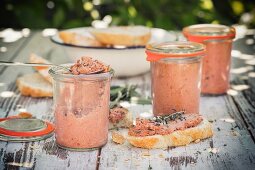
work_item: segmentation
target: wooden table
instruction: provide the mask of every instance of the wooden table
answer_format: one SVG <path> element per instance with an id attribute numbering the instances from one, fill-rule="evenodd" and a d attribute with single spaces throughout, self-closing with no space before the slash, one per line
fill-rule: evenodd
<path id="1" fill-rule="evenodd" d="M 255 137 L 255 74 L 254 70 L 255 60 L 254 30 L 248 30 L 245 36 L 235 41 L 234 46 L 232 70 L 232 89 L 228 95 L 213 97 L 201 97 L 201 113 L 213 122 L 214 135 L 213 138 L 205 140 L 182 147 L 166 149 L 159 149 L 151 150 L 135 148 L 127 144 L 123 145 L 117 145 L 112 142 L 110 136 L 108 144 L 101 149 L 89 152 L 72 152 L 57 148 L 54 137 L 38 142 L 20 143 L 0 142 L 0 169 L 54 169 L 144 169 L 255 169 L 255 147 L 254 143 Z M 0 118 L 17 114 L 20 110 L 25 109 L 38 118 L 53 121 L 52 102 L 52 98 L 42 98 L 36 99 L 29 97 L 25 97 L 20 95 L 15 84 L 16 78 L 26 73 L 33 72 L 33 68 L 15 67 L 0 67 L 0 96 L 6 91 L 14 92 L 8 97 L 0 97 Z M 48 37 L 43 37 L 41 31 L 33 31 L 27 38 L 23 38 L 13 43 L 6 43 L 0 42 L 0 46 L 7 47 L 7 52 L 0 52 L 1 60 L 14 61 L 27 61 L 30 53 L 35 52 L 56 63 L 60 62 L 64 63 L 70 61 L 60 47 L 52 43 Z M 150 95 L 150 78 L 149 73 L 147 73 L 136 77 L 117 79 L 113 79 L 112 84 L 116 85 L 133 84 L 137 84 L 142 95 Z M 134 113 L 144 112 L 151 109 L 150 105 L 136 105 L 129 108 Z M 215 148 L 216 153 L 209 153 L 210 148 Z"/>

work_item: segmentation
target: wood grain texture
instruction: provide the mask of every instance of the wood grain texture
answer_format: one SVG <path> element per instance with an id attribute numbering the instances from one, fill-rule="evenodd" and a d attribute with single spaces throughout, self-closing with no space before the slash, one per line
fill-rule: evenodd
<path id="1" fill-rule="evenodd" d="M 245 70 L 239 74 L 232 72 L 232 79 L 231 88 L 236 92 L 235 94 L 216 97 L 202 97 L 200 112 L 206 117 L 213 122 L 214 134 L 213 138 L 204 140 L 198 143 L 193 143 L 187 146 L 167 149 L 157 149 L 151 150 L 135 148 L 126 143 L 123 145 L 117 145 L 111 141 L 111 135 L 109 132 L 109 141 L 106 146 L 99 150 L 88 152 L 72 152 L 57 148 L 54 136 L 43 141 L 26 143 L 20 143 L 0 142 L 0 169 L 107 169 L 213 169 L 254 169 L 255 165 L 255 151 L 254 138 L 255 116 L 254 103 L 255 84 L 254 65 L 251 64 L 254 59 L 254 47 L 246 44 L 247 39 L 254 38 L 253 36 L 247 36 L 246 39 L 239 39 L 234 44 L 234 49 L 238 51 L 233 59 L 232 70 Z M 0 115 L 2 117 L 17 114 L 20 110 L 25 109 L 33 114 L 35 117 L 53 122 L 54 120 L 52 108 L 53 103 L 52 98 L 42 98 L 34 99 L 30 97 L 25 97 L 20 95 L 15 84 L 16 78 L 21 75 L 33 72 L 33 68 L 14 67 L 6 67 L 0 75 L 0 96 L 6 91 L 14 93 L 9 97 L 0 97 Z M 40 32 L 34 32 L 30 38 L 16 46 L 13 45 L 14 52 L 7 51 L 4 55 L 13 57 L 9 58 L 14 61 L 27 61 L 30 53 L 34 52 L 45 57 L 54 63 L 65 63 L 70 61 L 61 48 L 51 43 L 49 39 L 42 36 Z M 122 79 L 113 78 L 112 85 L 120 85 L 137 84 L 139 90 L 143 96 L 150 96 L 150 73 Z M 137 114 L 143 113 L 152 113 L 150 105 L 133 105 L 127 105 L 135 118 Z M 209 153 L 209 148 L 216 148 L 217 153 Z M 126 133 L 126 129 L 120 132 Z M 241 88 L 242 90 L 235 89 Z"/>
<path id="2" fill-rule="evenodd" d="M 224 121 L 225 119 L 232 118 L 228 111 L 225 101 L 226 96 L 221 96 L 219 97 L 201 97 L 201 113 L 211 121 L 213 122 L 214 134 L 213 138 L 204 140 L 198 143 L 193 143 L 187 146 L 183 147 L 170 148 L 166 150 L 156 149 L 151 150 L 135 148 L 126 143 L 123 145 L 118 145 L 109 140 L 108 144 L 103 148 L 101 152 L 100 169 L 147 169 L 150 167 L 153 169 L 204 169 L 202 168 L 211 169 L 252 169 L 255 165 L 255 147 L 251 137 L 247 130 L 238 128 L 236 122 L 230 123 Z M 149 105 L 145 106 L 138 105 L 136 106 L 130 106 L 130 110 L 135 113 L 150 112 L 151 108 Z M 214 154 L 208 151 L 211 147 L 215 148 L 219 151 Z M 121 132 L 125 134 L 122 130 Z"/>
<path id="3" fill-rule="evenodd" d="M 56 146 L 55 138 L 54 136 L 43 141 L 26 143 L 20 143 L 0 142 L 0 169 L 18 169 L 20 168 L 37 169 L 96 169 L 97 162 L 98 150 L 87 152 L 72 152 L 61 149 Z M 35 117 L 53 122 L 53 116 L 52 105 L 53 103 L 52 98 L 40 98 L 36 99 L 29 97 L 25 97 L 20 95 L 15 84 L 15 81 L 18 76 L 35 71 L 31 68 L 27 67 L 7 67 L 0 76 L 2 86 L 0 86 L 0 93 L 7 92 L 11 92 L 14 94 L 9 97 L 0 97 L 0 104 L 1 108 L 0 116 L 5 117 L 19 113 L 19 111 L 24 109 L 34 115 Z M 69 62 L 62 50 L 53 45 L 48 38 L 42 37 L 41 32 L 37 32 L 27 44 L 26 48 L 22 48 L 12 61 L 21 61 L 26 62 L 31 52 L 34 52 L 46 57 L 46 58 L 55 63 L 62 63 Z"/>
<path id="4" fill-rule="evenodd" d="M 34 34 L 35 33 L 31 33 L 28 37 L 24 37 L 14 42 L 10 43 L 8 43 L 0 42 L 0 47 L 4 47 L 8 50 L 5 52 L 0 52 L 1 60 L 6 61 L 11 61 L 18 56 L 20 51 L 25 47 L 26 47 L 29 41 L 33 38 Z M 8 67 L 4 66 L 0 66 L 0 74 L 4 73 L 2 72 Z"/>
<path id="5" fill-rule="evenodd" d="M 255 75 L 251 76 L 255 73 L 255 47 L 254 43 L 252 44 L 247 44 L 247 40 L 254 40 L 255 39 L 253 35 L 246 35 L 246 38 L 236 40 L 233 47 L 236 53 L 232 59 L 232 77 L 231 89 L 235 91 L 237 95 L 232 95 L 227 99 L 233 101 L 233 104 L 229 107 L 235 107 L 239 111 L 234 115 L 239 115 L 244 121 L 245 127 L 251 135 L 255 143 Z"/>

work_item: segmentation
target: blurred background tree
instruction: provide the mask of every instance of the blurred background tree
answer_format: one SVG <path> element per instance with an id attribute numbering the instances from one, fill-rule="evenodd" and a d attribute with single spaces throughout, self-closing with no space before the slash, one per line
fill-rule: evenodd
<path id="1" fill-rule="evenodd" d="M 1 9 L 0 14 L 1 18 L 0 27 L 4 28 L 8 27 L 17 28 L 24 28 L 24 27 L 36 29 L 47 28 L 58 28 L 62 29 L 75 27 L 90 26 L 94 21 L 106 20 L 112 24 L 110 25 L 146 25 L 152 27 L 157 27 L 172 30 L 181 28 L 188 25 L 200 23 L 218 23 L 228 25 L 239 23 L 240 24 L 245 24 L 249 27 L 255 27 L 255 0 L 172 0 L 0 0 Z"/>

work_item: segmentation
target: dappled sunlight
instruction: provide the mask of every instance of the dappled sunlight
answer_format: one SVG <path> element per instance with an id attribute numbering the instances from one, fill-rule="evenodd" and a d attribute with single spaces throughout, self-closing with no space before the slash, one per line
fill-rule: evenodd
<path id="1" fill-rule="evenodd" d="M 25 108 L 19 108 L 18 111 L 21 112 L 27 112 L 27 109 Z"/>
<path id="2" fill-rule="evenodd" d="M 140 113 L 139 117 L 147 119 L 152 118 L 154 117 L 152 116 L 154 116 L 152 112 L 143 112 L 141 113 Z"/>
<path id="3" fill-rule="evenodd" d="M 250 72 L 249 74 L 248 72 L 248 77 L 255 78 L 255 72 Z"/>
<path id="4" fill-rule="evenodd" d="M 6 83 L 0 83 L 0 87 L 2 87 L 6 85 Z"/>
<path id="5" fill-rule="evenodd" d="M 248 39 L 244 42 L 248 45 L 250 45 L 254 44 L 254 39 L 250 39 L 252 38 Z"/>
<path id="6" fill-rule="evenodd" d="M 242 67 L 230 69 L 232 70 L 230 72 L 234 74 L 240 74 L 245 73 L 254 69 L 253 68 L 252 66 L 245 66 L 247 67 Z"/>
<path id="7" fill-rule="evenodd" d="M 242 53 L 238 50 L 232 50 L 231 52 L 231 56 L 234 57 L 239 58 L 240 55 L 241 57 Z"/>
<path id="8" fill-rule="evenodd" d="M 241 54 L 239 58 L 244 60 L 248 60 L 253 59 L 255 58 L 254 55 L 244 54 L 242 54 L 242 56 Z"/>
<path id="9" fill-rule="evenodd" d="M 30 34 L 30 29 L 26 28 L 25 28 L 20 31 L 16 31 L 11 28 L 6 28 L 8 29 L 4 29 L 3 31 L 0 31 L 0 38 L 3 38 L 3 42 L 9 43 L 14 42 L 18 40 L 23 37 L 28 37 Z M 2 50 L 4 49 L 2 49 L 1 52 L 3 52 Z"/>
<path id="10" fill-rule="evenodd" d="M 21 169 L 25 168 L 25 169 L 29 168 L 29 169 L 33 167 L 35 165 L 31 162 L 24 162 L 20 163 L 16 162 L 8 162 L 7 165 L 9 167 L 16 167 L 17 169 L 21 168 Z"/>
<path id="11" fill-rule="evenodd" d="M 7 52 L 7 47 L 2 46 L 1 48 L 0 46 L 0 52 Z"/>
<path id="12" fill-rule="evenodd" d="M 244 38 L 246 34 L 247 28 L 245 25 L 234 25 L 234 27 L 236 31 L 236 36 L 234 40 L 234 41 L 241 38 Z"/>
<path id="13" fill-rule="evenodd" d="M 57 29 L 53 28 L 47 28 L 42 31 L 42 36 L 45 37 L 53 36 L 57 33 Z"/>
<path id="14" fill-rule="evenodd" d="M 234 123 L 236 121 L 234 119 L 230 118 L 222 118 L 219 120 L 229 123 Z"/>
<path id="15" fill-rule="evenodd" d="M 25 28 L 21 30 L 23 37 L 28 37 L 30 34 L 30 29 L 29 28 Z"/>
<path id="16" fill-rule="evenodd" d="M 232 50 L 231 55 L 232 57 L 244 60 L 247 60 L 254 59 L 255 57 L 254 55 L 246 54 L 242 53 L 238 50 Z"/>
<path id="17" fill-rule="evenodd" d="M 231 88 L 235 90 L 240 91 L 245 90 L 250 88 L 250 86 L 243 84 L 239 84 L 241 85 L 232 85 Z"/>
<path id="18" fill-rule="evenodd" d="M 238 91 L 237 91 L 233 89 L 229 89 L 227 92 L 227 94 L 231 96 L 235 96 L 238 95 Z"/>
<path id="19" fill-rule="evenodd" d="M 4 91 L 0 93 L 0 97 L 7 98 L 15 96 L 15 93 L 12 91 Z"/>
<path id="20" fill-rule="evenodd" d="M 227 94 L 231 96 L 235 96 L 238 95 L 238 92 L 241 91 L 249 89 L 251 87 L 248 85 L 243 84 L 240 84 L 236 85 L 231 85 L 231 87 L 227 92 Z"/>
<path id="21" fill-rule="evenodd" d="M 13 29 L 9 28 L 8 29 L 4 29 L 4 30 L 0 32 L 0 38 L 3 38 L 3 42 L 8 42 L 6 43 L 14 42 L 18 40 L 23 37 L 21 31 L 14 31 Z"/>
<path id="22" fill-rule="evenodd" d="M 27 109 L 22 106 L 23 105 L 17 104 L 16 107 L 19 112 L 27 112 Z"/>
<path id="23" fill-rule="evenodd" d="M 120 101 L 120 106 L 127 108 L 129 108 L 131 105 L 129 102 L 125 101 L 121 102 Z"/>
<path id="24" fill-rule="evenodd" d="M 245 64 L 251 65 L 255 65 L 255 59 L 250 60 L 246 61 L 245 60 Z"/>

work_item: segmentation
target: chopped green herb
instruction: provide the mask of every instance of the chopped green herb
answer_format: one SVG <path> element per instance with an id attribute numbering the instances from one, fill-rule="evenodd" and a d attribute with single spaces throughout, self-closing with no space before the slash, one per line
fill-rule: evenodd
<path id="1" fill-rule="evenodd" d="M 168 124 L 169 121 L 173 121 L 177 119 L 182 120 L 186 119 L 185 118 L 184 116 L 183 118 L 183 114 L 186 112 L 183 111 L 179 111 L 181 112 L 177 112 L 169 115 L 159 116 L 154 117 L 153 120 L 158 123 L 167 124 Z"/>
<path id="2" fill-rule="evenodd" d="M 140 96 L 142 95 L 137 92 L 137 86 L 135 85 L 130 85 L 126 86 L 123 86 L 125 87 L 119 86 L 111 86 L 110 97 L 110 102 L 111 100 L 110 107 L 111 108 L 112 108 L 119 105 L 120 101 L 128 101 L 133 103 L 142 104 L 151 104 L 151 100 L 148 98 L 143 98 Z"/>

